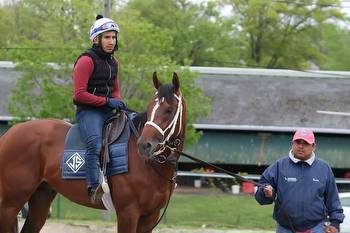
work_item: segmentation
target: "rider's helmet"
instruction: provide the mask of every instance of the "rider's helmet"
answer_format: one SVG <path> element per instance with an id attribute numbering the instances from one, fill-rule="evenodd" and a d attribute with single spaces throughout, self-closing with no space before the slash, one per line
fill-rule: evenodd
<path id="1" fill-rule="evenodd" d="M 108 18 L 104 18 L 102 15 L 98 15 L 96 16 L 96 20 L 94 23 L 91 27 L 89 36 L 91 41 L 97 36 L 107 31 L 116 31 L 117 34 L 119 32 L 119 28 L 117 24 L 112 20 Z"/>

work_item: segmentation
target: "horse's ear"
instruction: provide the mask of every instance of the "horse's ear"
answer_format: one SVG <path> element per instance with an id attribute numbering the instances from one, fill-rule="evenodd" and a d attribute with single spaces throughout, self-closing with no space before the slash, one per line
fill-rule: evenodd
<path id="1" fill-rule="evenodd" d="M 174 91 L 176 92 L 178 91 L 180 86 L 179 79 L 179 78 L 176 72 L 174 72 L 173 75 L 172 84 L 173 82 Z"/>
<path id="2" fill-rule="evenodd" d="M 154 87 L 158 90 L 161 85 L 162 85 L 160 81 L 158 79 L 157 74 L 155 71 L 153 74 L 153 81 Z"/>

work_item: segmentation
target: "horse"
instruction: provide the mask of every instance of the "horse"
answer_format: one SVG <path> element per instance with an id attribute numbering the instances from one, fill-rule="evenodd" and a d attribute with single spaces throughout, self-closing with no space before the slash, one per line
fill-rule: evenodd
<path id="1" fill-rule="evenodd" d="M 162 84 L 154 72 L 153 81 L 156 92 L 149 103 L 140 128 L 140 134 L 138 138 L 133 133 L 130 137 L 128 142 L 129 160 L 129 171 L 123 174 L 112 176 L 108 179 L 111 197 L 117 216 L 116 229 L 122 233 L 149 233 L 157 225 L 161 209 L 167 205 L 175 186 L 176 164 L 180 155 L 174 149 L 182 151 L 184 142 L 186 122 L 186 111 L 185 100 L 180 90 L 180 85 L 178 75 L 173 72 L 172 83 Z M 88 196 L 86 180 L 69 180 L 61 178 L 60 164 L 62 157 L 66 135 L 72 124 L 56 119 L 37 119 L 13 125 L 0 139 L 0 233 L 18 232 L 17 214 L 23 205 L 28 201 L 29 211 L 21 232 L 39 232 L 45 223 L 50 206 L 58 192 L 70 200 L 78 204 L 97 209 L 105 209 L 102 203 L 93 204 Z"/>

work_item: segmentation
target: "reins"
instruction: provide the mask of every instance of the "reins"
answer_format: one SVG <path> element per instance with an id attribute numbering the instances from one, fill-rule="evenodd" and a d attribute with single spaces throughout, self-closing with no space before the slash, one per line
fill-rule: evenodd
<path id="1" fill-rule="evenodd" d="M 204 161 L 190 155 L 178 150 L 174 148 L 168 147 L 168 148 L 174 152 L 182 155 L 183 156 L 188 158 L 201 164 L 209 167 L 216 170 L 220 171 L 229 175 L 241 181 L 251 183 L 257 186 L 262 187 L 263 187 L 263 185 L 258 183 L 258 182 L 253 181 L 235 173 L 231 172 L 217 166 Z"/>

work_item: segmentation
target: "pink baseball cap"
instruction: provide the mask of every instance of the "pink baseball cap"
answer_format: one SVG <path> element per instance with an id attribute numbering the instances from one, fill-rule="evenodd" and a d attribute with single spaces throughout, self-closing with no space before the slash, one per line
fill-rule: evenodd
<path id="1" fill-rule="evenodd" d="M 305 141 L 309 144 L 311 144 L 315 143 L 315 139 L 314 134 L 311 129 L 307 128 L 300 128 L 299 130 L 298 128 L 293 137 L 293 141 L 300 139 L 304 140 Z"/>

